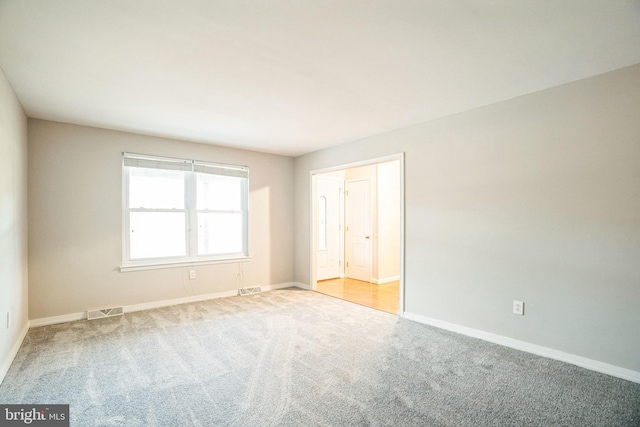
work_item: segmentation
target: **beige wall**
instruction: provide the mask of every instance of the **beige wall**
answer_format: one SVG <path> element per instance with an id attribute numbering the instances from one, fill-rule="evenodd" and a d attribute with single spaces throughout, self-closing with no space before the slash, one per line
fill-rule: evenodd
<path id="1" fill-rule="evenodd" d="M 637 337 L 640 318 L 640 65 L 489 106 L 299 157 L 295 161 L 295 268 L 297 281 L 309 283 L 309 171 L 405 151 L 406 290 L 405 303 L 408 312 L 536 344 L 640 372 L 640 341 Z M 525 300 L 525 317 L 511 314 L 513 299 Z"/>
<path id="2" fill-rule="evenodd" d="M 293 190 L 292 177 L 293 159 L 286 157 L 195 143 L 144 136 L 75 125 L 29 119 L 29 208 L 30 218 L 29 241 L 30 278 L 29 301 L 31 319 L 82 312 L 91 309 L 150 302 L 227 291 L 235 289 L 239 263 L 191 267 L 197 271 L 197 279 L 189 280 L 187 267 L 121 273 L 118 269 L 122 255 L 122 210 L 121 157 L 123 151 L 146 154 L 245 165 L 250 167 L 250 223 L 249 236 L 251 261 L 244 264 L 244 287 L 285 283 L 293 280 Z"/>
<path id="3" fill-rule="evenodd" d="M 27 216 L 27 119 L 20 104 L 2 70 L 0 70 L 0 382 L 11 362 L 12 350 L 18 343 L 22 331 L 26 328 L 28 321 Z M 7 329 L 7 312 L 10 317 L 9 326 Z"/>

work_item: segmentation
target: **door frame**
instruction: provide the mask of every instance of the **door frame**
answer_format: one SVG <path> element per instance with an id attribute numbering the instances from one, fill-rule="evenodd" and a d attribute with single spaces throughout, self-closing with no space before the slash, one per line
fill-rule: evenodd
<path id="1" fill-rule="evenodd" d="M 377 164 L 397 160 L 399 161 L 400 185 L 400 276 L 399 303 L 399 316 L 404 318 L 405 308 L 405 171 L 405 152 L 394 154 L 346 164 L 329 167 L 316 169 L 311 169 L 309 177 L 309 202 L 310 210 L 309 215 L 310 223 L 309 227 L 310 245 L 309 249 L 310 271 L 309 273 L 311 290 L 317 290 L 316 266 L 317 262 L 316 257 L 317 237 L 314 229 L 316 221 L 315 180 L 315 175 L 347 169 L 355 167 Z"/>

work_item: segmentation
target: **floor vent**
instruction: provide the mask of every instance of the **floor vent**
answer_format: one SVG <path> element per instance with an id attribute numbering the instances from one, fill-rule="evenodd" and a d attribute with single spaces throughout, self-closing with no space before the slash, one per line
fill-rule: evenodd
<path id="1" fill-rule="evenodd" d="M 98 310 L 91 311 L 87 311 L 87 320 L 91 320 L 121 315 L 123 314 L 123 307 L 117 307 L 113 308 L 110 308 Z"/>
<path id="2" fill-rule="evenodd" d="M 250 288 L 243 288 L 238 290 L 238 295 L 241 296 L 259 293 L 261 292 L 261 288 L 259 287 L 252 287 Z"/>

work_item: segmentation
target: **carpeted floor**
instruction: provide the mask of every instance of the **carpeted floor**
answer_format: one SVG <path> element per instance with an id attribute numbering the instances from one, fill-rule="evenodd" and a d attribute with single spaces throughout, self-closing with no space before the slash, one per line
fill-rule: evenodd
<path id="1" fill-rule="evenodd" d="M 309 291 L 289 289 L 242 297 L 234 297 L 126 314 L 121 317 L 32 328 L 0 388 L 0 403 L 70 403 L 71 426 L 360 426 L 640 426 L 640 385 L 569 365 L 401 319 L 395 316 Z"/>

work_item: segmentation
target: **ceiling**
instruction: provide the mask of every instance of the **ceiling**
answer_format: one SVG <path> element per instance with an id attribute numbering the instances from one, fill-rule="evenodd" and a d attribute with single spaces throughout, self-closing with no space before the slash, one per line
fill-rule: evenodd
<path id="1" fill-rule="evenodd" d="M 29 117 L 107 128 L 294 156 L 486 105 L 640 63 L 640 2 L 633 0 L 300 0 L 133 0 L 0 0 L 0 64 Z"/>

